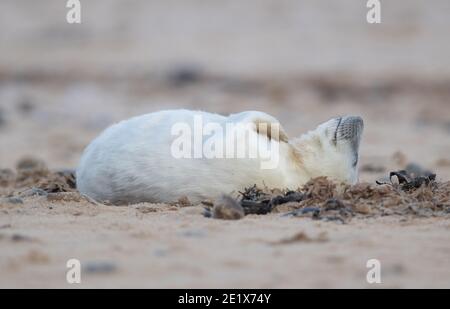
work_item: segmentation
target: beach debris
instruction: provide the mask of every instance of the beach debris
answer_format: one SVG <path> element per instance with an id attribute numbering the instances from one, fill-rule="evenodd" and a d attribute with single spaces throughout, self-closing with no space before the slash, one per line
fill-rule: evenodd
<path id="1" fill-rule="evenodd" d="M 241 192 L 241 204 L 244 209 L 246 214 L 258 214 L 262 215 L 272 212 L 277 212 L 281 205 L 289 205 L 292 211 L 284 214 L 288 216 L 293 216 L 310 217 L 314 219 L 322 219 L 323 210 L 330 211 L 339 208 L 343 208 L 340 201 L 332 198 L 336 195 L 336 185 L 324 177 L 320 177 L 306 183 L 302 188 L 296 191 L 289 190 L 275 193 L 276 190 L 260 189 L 255 185 Z"/>
<path id="2" fill-rule="evenodd" d="M 207 207 L 213 207 L 214 205 L 214 201 L 207 199 L 208 200 L 203 200 L 202 199 L 201 204 Z"/>
<path id="3" fill-rule="evenodd" d="M 51 171 L 42 160 L 32 157 L 26 157 L 18 161 L 15 171 L 8 169 L 0 169 L 0 188 L 4 188 L 1 193 L 4 197 L 0 197 L 0 203 L 5 204 L 23 204 L 25 199 L 41 197 L 45 198 L 51 202 L 78 202 L 85 200 L 91 203 L 98 205 L 98 203 L 85 196 L 80 195 L 76 188 L 76 179 L 74 170 L 63 170 Z"/>
<path id="4" fill-rule="evenodd" d="M 296 191 L 277 191 L 255 186 L 248 188 L 242 192 L 240 202 L 246 214 L 257 214 L 262 215 L 270 213 L 281 213 L 285 217 L 295 217 L 310 218 L 314 220 L 331 221 L 345 224 L 355 217 L 368 217 L 392 215 L 410 215 L 420 217 L 440 216 L 450 214 L 450 182 L 437 182 L 435 174 L 415 164 L 408 164 L 404 170 L 391 172 L 387 182 L 377 182 L 377 184 L 361 183 L 354 185 L 337 184 L 324 177 L 313 179 Z"/>
<path id="5" fill-rule="evenodd" d="M 414 164 L 410 164 L 403 170 L 390 172 L 389 177 L 390 183 L 378 181 L 377 182 L 378 185 L 389 184 L 387 185 L 397 186 L 397 184 L 393 181 L 394 177 L 398 180 L 398 185 L 402 191 L 408 191 L 422 187 L 423 185 L 427 186 L 435 184 L 436 178 L 436 174 L 426 170 L 422 169 L 419 165 Z"/>
<path id="6" fill-rule="evenodd" d="M 215 201 L 214 200 L 214 205 L 211 216 L 216 219 L 231 220 L 237 220 L 243 218 L 245 214 L 243 207 L 232 197 L 228 195 L 223 195 Z"/>
<path id="7" fill-rule="evenodd" d="M 319 207 L 305 207 L 300 209 L 299 209 L 283 214 L 283 216 L 288 216 L 305 217 L 309 217 L 315 219 L 319 219 L 321 210 Z"/>
<path id="8" fill-rule="evenodd" d="M 38 159 L 31 157 L 26 157 L 19 161 L 16 166 L 16 171 L 8 169 L 0 169 L 0 187 L 9 188 L 12 192 L 16 192 L 20 197 L 45 196 L 49 193 L 70 192 L 76 192 L 76 186 L 75 171 L 71 170 L 52 171 L 48 169 L 45 163 Z"/>
<path id="9" fill-rule="evenodd" d="M 22 204 L 24 203 L 23 199 L 22 199 L 19 197 L 8 197 L 10 198 L 6 198 L 6 203 L 13 204 Z"/>
<path id="10" fill-rule="evenodd" d="M 20 195 L 22 198 L 38 196 L 42 196 L 47 197 L 49 193 L 42 189 L 34 187 L 31 188 L 26 190 L 20 193 Z"/>
<path id="11" fill-rule="evenodd" d="M 432 183 L 436 180 L 436 174 L 431 174 L 427 176 L 419 176 L 412 178 L 408 176 L 407 172 L 403 171 L 399 171 L 401 172 L 391 172 L 390 174 L 390 178 L 391 178 L 396 175 L 399 180 L 402 189 L 405 190 L 417 189 L 423 185 L 428 185 Z"/>
<path id="12" fill-rule="evenodd" d="M 324 202 L 321 206 L 317 207 L 306 207 L 295 210 L 287 213 L 282 216 L 307 217 L 315 220 L 332 221 L 336 221 L 345 224 L 353 217 L 353 210 L 345 205 L 342 201 L 336 198 L 331 198 Z"/>
<path id="13" fill-rule="evenodd" d="M 204 207 L 202 213 L 202 215 L 206 218 L 211 218 L 212 216 L 212 208 L 210 207 Z"/>
<path id="14" fill-rule="evenodd" d="M 5 197 L 0 197 L 0 205 L 14 205 L 23 204 L 23 200 L 21 198 L 12 196 L 9 196 Z"/>
<path id="15" fill-rule="evenodd" d="M 306 198 L 305 194 L 298 192 L 293 191 L 289 191 L 284 195 L 278 195 L 270 200 L 269 204 L 271 205 L 272 209 L 277 206 L 283 204 L 293 202 L 300 202 Z"/>

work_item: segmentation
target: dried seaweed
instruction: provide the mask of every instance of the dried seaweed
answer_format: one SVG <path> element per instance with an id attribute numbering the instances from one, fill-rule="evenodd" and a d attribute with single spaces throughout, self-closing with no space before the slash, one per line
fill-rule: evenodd
<path id="1" fill-rule="evenodd" d="M 22 192 L 28 192 L 30 188 L 37 192 L 39 190 L 44 191 L 47 193 L 72 192 L 76 192 L 76 185 L 75 174 L 73 170 L 52 171 L 47 167 L 45 163 L 37 159 L 31 158 L 24 158 L 17 163 L 16 171 L 14 171 L 7 169 L 0 170 L 0 187 L 9 188 L 13 192 L 19 191 Z"/>
<path id="2" fill-rule="evenodd" d="M 414 177 L 405 170 L 400 170 L 402 171 L 391 172 L 389 178 L 390 176 L 391 184 L 392 182 L 392 177 L 396 176 L 398 178 L 401 189 L 407 191 L 420 188 L 423 185 L 430 185 L 430 184 L 435 182 L 436 178 L 436 174 L 431 174 L 424 176 L 418 176 Z"/>
<path id="3" fill-rule="evenodd" d="M 11 204 L 23 203 L 23 199 L 34 197 L 44 197 L 49 201 L 79 201 L 87 199 L 79 194 L 76 189 L 76 181 L 74 171 L 69 170 L 55 171 L 48 169 L 45 163 L 39 160 L 32 158 L 26 158 L 19 161 L 15 171 L 5 169 L 0 171 L 0 203 Z"/>
<path id="4" fill-rule="evenodd" d="M 272 212 L 278 212 L 283 206 L 283 216 L 308 217 L 316 220 L 333 221 L 346 223 L 354 217 L 368 217 L 392 215 L 410 215 L 419 217 L 444 216 L 450 214 L 450 182 L 440 183 L 436 181 L 436 175 L 427 171 L 412 173 L 406 170 L 404 171 L 390 172 L 390 182 L 376 185 L 365 183 L 350 185 L 336 184 L 324 177 L 313 179 L 296 191 L 285 191 L 280 194 L 272 194 L 270 190 L 263 190 L 254 186 L 242 192 L 241 204 L 247 214 L 266 214 Z M 398 183 L 394 182 L 394 178 L 398 178 Z"/>
<path id="5" fill-rule="evenodd" d="M 271 200 L 271 195 L 254 185 L 253 187 L 247 188 L 243 192 L 239 192 L 242 196 L 241 202 L 240 200 L 241 205 L 244 209 L 245 214 L 265 214 L 269 213 L 272 209 L 272 205 L 270 204 Z"/>

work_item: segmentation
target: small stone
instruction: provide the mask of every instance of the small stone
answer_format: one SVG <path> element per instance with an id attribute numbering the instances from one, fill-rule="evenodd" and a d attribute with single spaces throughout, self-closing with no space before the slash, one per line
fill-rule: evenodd
<path id="1" fill-rule="evenodd" d="M 214 207 L 212 213 L 213 218 L 219 219 L 230 220 L 237 220 L 243 218 L 245 214 L 243 207 L 234 199 L 230 196 L 224 195 L 217 199 L 214 203 Z"/>
<path id="2" fill-rule="evenodd" d="M 331 198 L 326 201 L 324 206 L 325 210 L 337 210 L 345 208 L 345 206 L 341 200 L 335 198 Z"/>
<path id="3" fill-rule="evenodd" d="M 26 198 L 24 197 L 42 196 L 47 196 L 48 194 L 45 190 L 38 188 L 34 187 L 32 188 L 27 190 L 21 193 L 20 196 Z"/>
<path id="4" fill-rule="evenodd" d="M 6 199 L 6 202 L 10 204 L 22 204 L 24 203 L 22 199 L 18 197 L 10 197 Z"/>
<path id="5" fill-rule="evenodd" d="M 212 217 L 212 213 L 211 208 L 208 207 L 204 207 L 203 212 L 202 210 L 202 215 L 207 218 L 211 218 Z"/>

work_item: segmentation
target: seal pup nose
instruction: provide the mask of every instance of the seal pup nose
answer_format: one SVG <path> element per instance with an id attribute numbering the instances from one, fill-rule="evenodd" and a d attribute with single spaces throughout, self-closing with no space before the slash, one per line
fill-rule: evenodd
<path id="1" fill-rule="evenodd" d="M 364 127 L 363 119 L 361 117 L 357 116 L 344 116 L 346 117 L 341 117 L 336 128 L 337 139 L 349 139 L 353 140 L 354 139 L 359 140 L 360 137 Z"/>

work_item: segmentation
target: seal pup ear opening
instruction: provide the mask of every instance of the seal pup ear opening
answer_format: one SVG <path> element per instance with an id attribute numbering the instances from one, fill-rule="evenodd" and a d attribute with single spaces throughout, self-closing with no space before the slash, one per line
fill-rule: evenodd
<path id="1" fill-rule="evenodd" d="M 278 120 L 268 114 L 262 112 L 256 111 L 247 111 L 242 113 L 234 114 L 230 115 L 230 119 L 234 122 L 239 123 L 251 123 L 255 124 L 255 129 L 258 134 L 264 135 L 271 139 L 276 141 L 288 143 L 289 139 L 285 131 Z"/>

